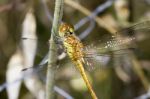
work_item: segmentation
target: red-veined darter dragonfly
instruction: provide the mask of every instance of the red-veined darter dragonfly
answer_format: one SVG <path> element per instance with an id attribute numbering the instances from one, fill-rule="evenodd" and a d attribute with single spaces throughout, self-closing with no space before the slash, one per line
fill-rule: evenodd
<path id="1" fill-rule="evenodd" d="M 133 49 L 136 47 L 132 46 L 135 44 L 133 42 L 142 39 L 140 38 L 145 39 L 149 36 L 150 36 L 150 21 L 145 21 L 122 30 L 123 31 L 116 32 L 115 35 L 108 37 L 102 37 L 102 40 L 97 44 L 93 46 L 88 47 L 84 46 L 76 35 L 74 29 L 72 25 L 65 23 L 61 24 L 59 28 L 59 37 L 60 39 L 63 43 L 65 51 L 68 55 L 79 71 L 83 79 L 86 84 L 89 91 L 90 92 L 93 99 L 97 99 L 97 97 L 86 75 L 84 68 L 84 64 L 93 66 L 95 64 L 91 64 L 92 62 L 90 64 L 89 60 L 92 59 L 99 61 L 103 61 L 103 63 L 107 63 L 109 59 L 109 56 L 111 56 L 111 54 L 116 56 L 124 54 L 128 54 L 125 52 L 129 52 L 127 50 Z M 25 39 L 23 40 L 31 40 L 28 38 L 22 37 Z M 101 63 L 100 65 L 102 65 Z"/>

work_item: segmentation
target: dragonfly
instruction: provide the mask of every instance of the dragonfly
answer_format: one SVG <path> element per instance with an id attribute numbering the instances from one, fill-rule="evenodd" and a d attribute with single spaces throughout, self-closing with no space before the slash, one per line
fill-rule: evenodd
<path id="1" fill-rule="evenodd" d="M 84 53 L 82 49 L 83 49 L 83 45 L 75 35 L 74 32 L 74 27 L 72 25 L 65 23 L 64 23 L 60 25 L 59 30 L 59 35 L 61 38 L 63 42 L 63 44 L 65 48 L 68 55 L 72 61 L 75 65 L 76 67 L 79 71 L 82 76 L 83 79 L 86 84 L 87 87 L 89 91 L 90 92 L 93 99 L 98 99 L 91 85 L 90 81 L 89 81 L 87 76 L 85 72 L 85 70 L 83 66 L 83 63 L 85 63 L 83 56 L 84 56 Z"/>
<path id="2" fill-rule="evenodd" d="M 102 42 L 101 46 L 92 47 L 92 50 L 89 50 L 90 48 L 84 46 L 80 40 L 75 34 L 75 31 L 73 26 L 67 23 L 63 23 L 60 25 L 58 33 L 59 33 L 59 37 L 63 44 L 65 51 L 71 60 L 79 71 L 90 93 L 93 99 L 98 99 L 87 76 L 85 72 L 84 65 L 93 65 L 88 62 L 89 57 L 90 58 L 98 58 L 98 56 L 105 56 L 107 57 L 111 55 L 109 54 L 119 55 L 124 54 L 125 50 L 135 49 L 131 43 L 132 42 L 140 36 L 141 38 L 141 35 L 144 39 L 148 37 L 147 35 L 149 35 L 150 36 L 148 33 L 150 33 L 150 20 L 147 21 L 145 21 L 138 24 L 136 24 L 128 28 L 126 28 L 122 30 L 115 33 L 115 35 L 111 36 L 108 41 L 102 41 Z M 47 64 L 47 58 L 49 57 L 44 58 L 39 65 L 44 65 L 46 62 Z M 146 35 L 145 37 L 142 35 Z M 131 46 L 131 47 L 129 46 L 130 44 Z M 148 34 L 143 34 L 146 33 Z M 26 70 L 25 68 L 24 70 Z M 125 36 L 122 36 L 123 35 Z M 121 52 L 123 53 L 120 53 Z"/>

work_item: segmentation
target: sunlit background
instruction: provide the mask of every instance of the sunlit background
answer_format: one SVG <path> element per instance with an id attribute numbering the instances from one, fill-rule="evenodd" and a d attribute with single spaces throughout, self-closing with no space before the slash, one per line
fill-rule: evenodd
<path id="1" fill-rule="evenodd" d="M 64 0 L 63 18 L 62 21 L 74 25 L 76 34 L 81 40 L 85 47 L 85 51 L 90 55 L 85 58 L 87 63 L 85 65 L 86 73 L 99 99 L 149 99 L 150 97 L 150 47 L 150 0 Z M 47 80 L 46 76 L 47 62 L 49 46 L 49 41 L 51 33 L 55 3 L 55 0 L 0 0 L 0 99 L 45 99 L 46 80 Z M 58 57 L 57 66 L 51 68 L 55 69 L 53 92 L 49 92 L 54 94 L 55 99 L 91 99 L 90 94 L 80 74 L 66 54 L 63 48 L 61 40 L 56 34 L 55 37 L 55 42 L 57 45 Z"/>

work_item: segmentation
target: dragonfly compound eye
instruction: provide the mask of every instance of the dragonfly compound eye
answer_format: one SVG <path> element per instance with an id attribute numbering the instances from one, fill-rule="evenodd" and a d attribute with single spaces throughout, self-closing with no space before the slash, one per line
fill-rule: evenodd
<path id="1" fill-rule="evenodd" d="M 59 30 L 59 35 L 61 36 L 65 36 L 67 33 L 72 34 L 74 31 L 74 27 L 72 25 L 65 23 L 64 23 L 60 25 Z"/>

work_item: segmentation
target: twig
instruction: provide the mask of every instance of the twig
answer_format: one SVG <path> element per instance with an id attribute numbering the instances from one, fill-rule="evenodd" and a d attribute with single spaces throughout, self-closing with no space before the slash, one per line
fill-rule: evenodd
<path id="1" fill-rule="evenodd" d="M 56 67 L 57 55 L 57 53 L 55 49 L 57 49 L 56 44 L 52 42 L 54 42 L 54 35 L 57 35 L 58 31 L 58 27 L 61 21 L 63 12 L 63 0 L 57 0 L 55 1 L 55 5 L 54 18 L 53 23 L 51 31 L 51 37 L 49 41 L 50 45 L 49 50 L 49 57 L 48 61 L 47 74 L 46 89 L 46 99 L 53 99 L 54 94 L 53 93 L 54 81 L 54 77 L 55 69 L 51 67 Z"/>

